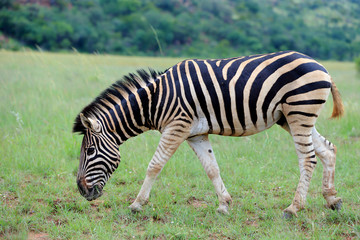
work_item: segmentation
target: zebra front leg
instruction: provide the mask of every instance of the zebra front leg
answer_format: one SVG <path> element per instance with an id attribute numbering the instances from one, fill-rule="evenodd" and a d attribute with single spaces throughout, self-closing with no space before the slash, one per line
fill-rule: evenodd
<path id="1" fill-rule="evenodd" d="M 323 176 L 322 193 L 324 197 L 327 202 L 327 207 L 336 210 L 340 210 L 342 203 L 342 199 L 336 196 L 337 192 L 336 192 L 334 184 L 335 169 L 336 157 L 336 146 L 330 142 L 320 135 L 314 127 L 312 132 L 313 140 L 315 148 L 316 155 L 319 157 L 322 162 L 323 166 Z"/>
<path id="2" fill-rule="evenodd" d="M 150 192 L 154 182 L 166 163 L 175 152 L 180 145 L 188 136 L 187 129 L 179 128 L 179 126 L 184 127 L 184 124 L 173 124 L 174 127 L 169 127 L 163 131 L 161 138 L 155 153 L 153 157 L 148 166 L 146 176 L 141 188 L 136 198 L 133 203 L 129 206 L 131 210 L 135 212 L 142 210 L 142 206 L 147 203 L 149 198 Z"/>
<path id="3" fill-rule="evenodd" d="M 199 159 L 202 165 L 208 176 L 212 182 L 215 188 L 215 190 L 219 200 L 219 207 L 217 211 L 224 214 L 228 214 L 228 207 L 232 200 L 231 197 L 227 191 L 225 186 L 220 175 L 220 171 L 214 155 L 213 150 L 210 143 L 208 139 L 208 135 L 202 135 L 187 139 L 190 146 L 194 151 Z"/>
<path id="4" fill-rule="evenodd" d="M 292 204 L 284 210 L 284 218 L 291 218 L 294 214 L 297 218 L 297 211 L 304 209 L 309 186 L 312 175 L 317 162 L 315 154 L 314 146 L 312 141 L 311 130 L 310 125 L 301 124 L 300 126 L 292 127 L 290 124 L 290 129 L 295 143 L 296 151 L 298 156 L 300 172 L 300 178 Z"/>

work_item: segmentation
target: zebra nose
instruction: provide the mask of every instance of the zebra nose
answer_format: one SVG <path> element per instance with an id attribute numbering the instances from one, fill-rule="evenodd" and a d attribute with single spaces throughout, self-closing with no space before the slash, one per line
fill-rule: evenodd
<path id="1" fill-rule="evenodd" d="M 84 177 L 81 177 L 77 179 L 77 183 L 79 191 L 83 196 L 88 195 L 89 192 L 87 186 L 86 181 Z"/>

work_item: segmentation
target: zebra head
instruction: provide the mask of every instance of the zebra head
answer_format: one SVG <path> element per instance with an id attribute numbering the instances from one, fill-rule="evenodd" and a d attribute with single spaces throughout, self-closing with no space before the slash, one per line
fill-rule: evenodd
<path id="1" fill-rule="evenodd" d="M 83 125 L 82 132 L 84 135 L 81 148 L 79 168 L 77 175 L 77 183 L 79 191 L 83 197 L 84 197 L 89 201 L 96 199 L 102 195 L 102 190 L 107 181 L 118 166 L 120 162 L 119 145 L 114 142 L 108 131 L 98 119 L 84 116 L 81 112 L 78 118 L 78 123 Z"/>

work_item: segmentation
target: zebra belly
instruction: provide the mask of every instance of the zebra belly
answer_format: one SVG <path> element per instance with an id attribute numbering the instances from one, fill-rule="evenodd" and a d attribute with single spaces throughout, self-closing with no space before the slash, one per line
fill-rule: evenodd
<path id="1" fill-rule="evenodd" d="M 212 122 L 210 125 L 205 117 L 194 118 L 192 126 L 190 132 L 190 137 L 198 135 L 207 134 L 212 134 L 228 136 L 247 136 L 255 134 L 265 130 L 269 128 L 275 124 L 279 120 L 281 115 L 280 111 L 276 111 L 274 117 L 274 119 L 270 120 L 265 125 L 264 121 L 259 120 L 255 126 L 250 120 L 246 125 L 244 129 L 240 124 L 234 125 L 234 129 L 229 125 L 223 125 L 223 128 L 220 128 L 221 123 L 220 125 L 215 118 L 211 118 Z M 209 127 L 212 126 L 212 128 Z"/>
<path id="2" fill-rule="evenodd" d="M 224 128 L 224 133 L 220 135 L 229 136 L 248 136 L 256 134 L 265 130 L 273 126 L 276 122 L 270 122 L 266 125 L 263 125 L 265 124 L 255 126 L 252 124 L 246 126 L 245 130 L 242 128 L 235 128 L 233 133 L 231 128 Z M 219 131 L 213 132 L 214 134 L 218 134 Z"/>

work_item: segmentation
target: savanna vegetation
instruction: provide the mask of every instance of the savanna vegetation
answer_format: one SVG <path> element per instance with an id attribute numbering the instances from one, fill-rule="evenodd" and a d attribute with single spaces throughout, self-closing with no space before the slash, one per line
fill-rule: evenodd
<path id="1" fill-rule="evenodd" d="M 360 54 L 360 2 L 352 0 L 292 0 L 288 1 L 238 0 L 159 0 L 155 1 L 145 0 L 32 0 L 28 1 L 18 0 L 0 0 L 0 47 L 15 50 L 24 46 L 34 49 L 39 48 L 50 51 L 59 51 L 76 49 L 80 52 L 114 53 L 124 55 L 155 55 L 213 58 L 236 56 L 286 50 L 296 50 L 320 59 L 352 60 Z M 30 4 L 36 2 L 43 4 Z"/>
<path id="2" fill-rule="evenodd" d="M 218 203 L 212 186 L 195 155 L 184 143 L 165 167 L 153 188 L 148 205 L 139 213 L 132 213 L 128 207 L 136 196 L 141 186 L 149 160 L 154 152 L 160 136 L 158 132 L 149 132 L 129 140 L 120 147 L 122 162 L 104 189 L 105 193 L 100 199 L 90 202 L 81 197 L 76 187 L 76 176 L 81 141 L 82 137 L 71 133 L 72 124 L 77 113 L 105 88 L 123 75 L 141 68 L 152 67 L 158 70 L 163 70 L 179 61 L 175 58 L 123 57 L 104 55 L 49 53 L 30 51 L 20 51 L 16 52 L 0 51 L 0 196 L 0 239 L 160 239 L 360 239 L 360 166 L 359 162 L 360 148 L 360 78 L 356 73 L 354 63 L 326 61 L 322 62 L 329 71 L 341 92 L 347 114 L 341 120 L 328 120 L 332 110 L 332 102 L 330 97 L 317 123 L 317 130 L 338 146 L 335 184 L 339 195 L 343 198 L 343 209 L 337 212 L 324 208 L 325 201 L 321 193 L 322 166 L 319 160 L 310 186 L 306 209 L 300 212 L 298 218 L 287 220 L 282 219 L 282 211 L 292 202 L 299 175 L 297 159 L 291 137 L 278 126 L 253 136 L 240 138 L 214 136 L 210 137 L 226 186 L 234 199 L 228 217 L 215 213 Z"/>

